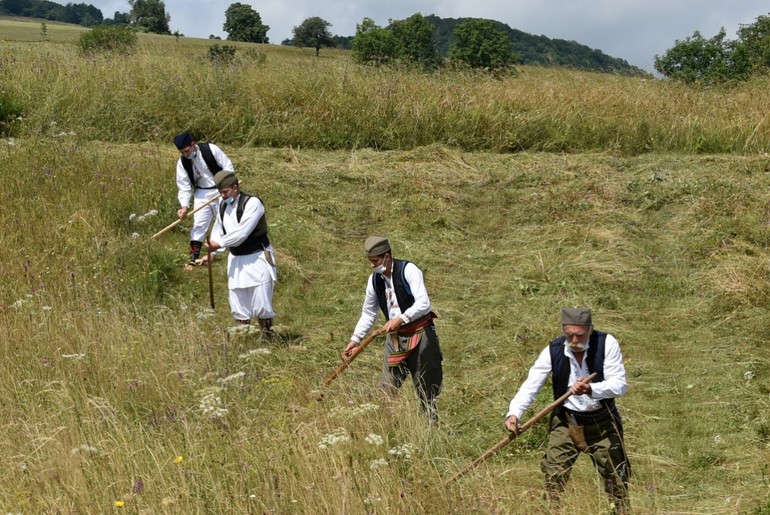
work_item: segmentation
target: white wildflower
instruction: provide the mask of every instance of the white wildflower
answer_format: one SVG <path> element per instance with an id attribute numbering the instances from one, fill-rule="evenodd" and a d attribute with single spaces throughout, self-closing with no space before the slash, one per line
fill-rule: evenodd
<path id="1" fill-rule="evenodd" d="M 713 439 L 715 443 L 719 443 L 723 440 L 722 439 L 721 435 L 717 434 L 718 435 L 715 435 Z"/>
<path id="2" fill-rule="evenodd" d="M 50 306 L 43 306 L 40 308 L 44 311 L 51 311 L 53 308 Z"/>
<path id="3" fill-rule="evenodd" d="M 202 311 L 196 314 L 196 318 L 200 320 L 202 320 L 210 318 L 214 316 L 215 314 L 214 310 L 210 309 L 208 310 Z"/>
<path id="4" fill-rule="evenodd" d="M 383 437 L 377 434 L 374 433 L 370 433 L 365 437 L 365 441 L 370 444 L 380 446 L 378 445 L 383 445 L 384 441 Z"/>
<path id="5" fill-rule="evenodd" d="M 387 459 L 386 461 L 383 457 L 378 459 L 372 460 L 371 459 L 369 469 L 374 470 L 381 467 L 387 466 L 388 464 Z"/>
<path id="6" fill-rule="evenodd" d="M 139 239 L 141 237 L 139 233 L 135 232 L 133 234 L 132 232 L 131 238 L 135 240 Z"/>
<path id="7" fill-rule="evenodd" d="M 235 326 L 227 327 L 226 332 L 231 335 L 245 335 L 253 333 L 260 332 L 261 334 L 261 329 L 259 326 L 245 325 L 239 325 Z"/>
<path id="8" fill-rule="evenodd" d="M 220 378 L 218 381 L 219 383 L 224 385 L 225 384 L 238 380 L 242 378 L 246 375 L 246 373 L 242 371 L 235 373 L 228 376 L 224 378 Z"/>
<path id="9" fill-rule="evenodd" d="M 129 216 L 129 221 L 131 222 L 135 220 L 137 216 L 135 213 L 131 213 Z"/>
<path id="10" fill-rule="evenodd" d="M 325 449 L 332 445 L 345 442 L 350 441 L 350 437 L 344 428 L 337 428 L 334 432 L 326 435 L 322 438 L 319 444 L 319 449 Z"/>
<path id="11" fill-rule="evenodd" d="M 389 450 L 389 454 L 408 460 L 412 459 L 412 453 L 416 451 L 417 449 L 415 445 L 408 443 L 395 447 Z"/>
<path id="12" fill-rule="evenodd" d="M 755 375 L 752 371 L 746 371 L 743 376 L 744 378 L 744 380 L 749 381 L 753 379 L 754 379 Z"/>
<path id="13" fill-rule="evenodd" d="M 267 348 L 258 348 L 250 350 L 246 353 L 240 354 L 238 359 L 248 359 L 253 356 L 258 355 L 268 355 L 273 354 L 271 350 Z"/>
<path id="14" fill-rule="evenodd" d="M 201 398 L 199 408 L 204 415 L 215 419 L 223 417 L 227 413 L 227 409 L 222 407 L 222 401 L 220 397 L 214 393 L 211 393 Z"/>
<path id="15" fill-rule="evenodd" d="M 10 309 L 11 308 L 17 309 L 23 307 L 26 303 L 27 305 L 27 301 L 23 299 L 20 299 L 10 305 Z"/>
<path id="16" fill-rule="evenodd" d="M 158 213 L 158 211 L 154 209 L 150 211 L 144 216 L 148 217 L 152 217 L 157 215 Z"/>
<path id="17" fill-rule="evenodd" d="M 136 221 L 139 222 L 144 222 L 145 218 L 145 216 L 143 215 L 136 217 Z"/>

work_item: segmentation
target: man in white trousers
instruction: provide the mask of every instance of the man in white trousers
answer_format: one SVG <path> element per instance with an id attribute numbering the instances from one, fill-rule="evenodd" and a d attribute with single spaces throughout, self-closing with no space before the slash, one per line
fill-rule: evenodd
<path id="1" fill-rule="evenodd" d="M 275 254 L 268 238 L 268 229 L 264 206 L 260 198 L 241 192 L 237 178 L 232 171 L 223 171 L 216 175 L 216 185 L 222 196 L 222 203 L 207 246 L 213 252 L 221 252 L 221 248 L 229 250 L 228 265 L 228 278 L 229 302 L 234 320 L 239 324 L 249 324 L 252 318 L 257 318 L 264 335 L 272 335 L 273 319 L 275 315 L 272 304 L 274 284 L 277 279 L 275 263 Z"/>
<path id="2" fill-rule="evenodd" d="M 215 182 L 215 176 L 223 171 L 234 171 L 233 164 L 220 148 L 211 143 L 204 143 L 198 144 L 186 131 L 174 137 L 174 142 L 181 155 L 176 166 L 176 181 L 178 189 L 178 201 L 181 207 L 177 210 L 177 215 L 181 220 L 187 217 L 191 196 L 193 200 L 193 209 L 196 209 L 218 194 Z M 219 208 L 219 200 L 211 203 L 203 209 L 194 213 L 190 239 L 189 261 L 184 269 L 191 270 L 197 264 L 204 238 Z"/>

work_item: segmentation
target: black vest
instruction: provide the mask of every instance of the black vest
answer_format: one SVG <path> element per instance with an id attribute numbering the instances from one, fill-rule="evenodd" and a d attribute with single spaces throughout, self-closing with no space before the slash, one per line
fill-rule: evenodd
<path id="1" fill-rule="evenodd" d="M 267 248 L 270 244 L 267 234 L 268 230 L 266 215 L 263 215 L 250 235 L 239 245 L 234 247 L 230 247 L 229 250 L 233 255 L 248 255 Z M 236 208 L 236 217 L 239 224 L 243 214 L 245 204 L 252 196 L 241 192 L 238 198 L 238 202 Z M 220 219 L 222 223 L 223 234 L 227 234 L 224 225 L 224 213 L 227 205 L 223 201 L 220 204 Z M 261 201 L 258 195 L 256 198 Z"/>
<path id="2" fill-rule="evenodd" d="M 202 157 L 212 175 L 215 176 L 222 168 L 214 157 L 208 143 L 200 143 L 198 146 Z M 181 157 L 182 164 L 188 175 L 190 182 L 193 187 L 196 187 L 193 170 L 193 161 L 184 157 Z"/>
<path id="3" fill-rule="evenodd" d="M 410 261 L 398 260 L 393 259 L 392 281 L 397 301 L 402 313 L 408 309 L 413 305 L 415 300 L 413 296 L 409 285 L 405 278 L 404 269 Z M 374 290 L 377 296 L 379 305 L 387 320 L 389 317 L 384 280 L 381 274 L 372 273 Z"/>
<path id="4" fill-rule="evenodd" d="M 567 392 L 570 373 L 570 361 L 564 354 L 565 336 L 560 336 L 549 343 L 552 366 L 552 377 L 554 401 Z M 600 382 L 604 380 L 603 369 L 607 333 L 601 331 L 593 330 L 589 339 L 589 347 L 584 357 L 589 373 L 598 373 L 592 382 Z M 608 409 L 615 418 L 622 437 L 622 422 L 614 399 L 601 399 L 600 403 Z M 558 416 L 562 411 L 563 405 L 554 410 L 554 414 Z"/>

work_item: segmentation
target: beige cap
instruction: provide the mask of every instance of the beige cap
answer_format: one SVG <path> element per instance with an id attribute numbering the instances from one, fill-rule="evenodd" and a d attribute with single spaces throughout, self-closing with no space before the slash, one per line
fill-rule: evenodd
<path id="1" fill-rule="evenodd" d="M 365 240 L 364 247 L 368 258 L 369 257 L 376 257 L 382 255 L 391 250 L 388 239 L 378 236 L 370 236 Z"/>

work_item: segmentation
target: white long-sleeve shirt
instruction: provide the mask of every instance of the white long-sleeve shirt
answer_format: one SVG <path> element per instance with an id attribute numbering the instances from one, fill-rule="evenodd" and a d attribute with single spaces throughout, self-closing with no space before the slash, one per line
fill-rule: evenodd
<path id="1" fill-rule="evenodd" d="M 627 392 L 626 374 L 622 355 L 618 341 L 613 335 L 607 333 L 605 343 L 605 352 L 603 370 L 604 380 L 600 382 L 591 382 L 591 395 L 572 395 L 564 403 L 565 407 L 574 411 L 587 412 L 594 411 L 600 408 L 600 400 L 622 396 Z M 514 415 L 519 419 L 534 402 L 552 370 L 550 347 L 546 346 L 530 370 L 528 376 L 511 402 L 505 418 Z M 568 382 L 569 388 L 580 379 L 589 375 L 586 360 L 588 347 L 584 352 L 584 357 L 580 366 L 575 357 L 565 342 L 564 353 L 570 364 L 570 376 Z"/>
<path id="2" fill-rule="evenodd" d="M 226 206 L 223 219 L 217 216 L 215 225 L 212 230 L 211 240 L 218 242 L 222 248 L 230 248 L 242 244 L 255 228 L 259 220 L 265 213 L 264 204 L 256 197 L 252 197 L 245 203 L 240 223 L 237 219 L 237 207 L 240 195 L 232 203 Z M 252 254 L 237 256 L 230 253 L 228 257 L 228 285 L 229 289 L 253 287 L 269 282 L 275 275 L 275 271 L 264 256 L 264 251 L 260 250 Z M 267 251 L 272 252 L 272 246 L 268 246 Z M 225 235 L 223 229 L 227 230 Z"/>
<path id="3" fill-rule="evenodd" d="M 193 174 L 195 178 L 196 184 L 191 183 L 189 176 L 181 160 L 188 159 L 183 156 L 179 158 L 176 168 L 176 181 L 178 189 L 178 200 L 181 207 L 189 207 L 191 197 L 196 186 L 200 188 L 215 188 L 214 176 L 208 168 L 202 156 L 202 152 L 198 148 L 196 157 L 192 160 L 193 166 Z M 234 171 L 233 165 L 231 161 L 220 148 L 210 142 L 209 147 L 215 159 L 224 171 Z"/>
<path id="4" fill-rule="evenodd" d="M 405 324 L 428 314 L 431 310 L 431 306 L 421 270 L 414 263 L 408 262 L 403 269 L 404 276 L 414 298 L 414 304 L 404 312 L 396 301 L 389 306 L 389 320 L 399 316 Z M 375 323 L 380 310 L 377 296 L 374 287 L 374 273 L 369 276 L 361 315 L 352 335 L 351 340 L 359 343 L 372 328 Z M 382 274 L 386 290 L 386 298 L 390 295 L 392 299 L 396 299 L 392 280 Z"/>

